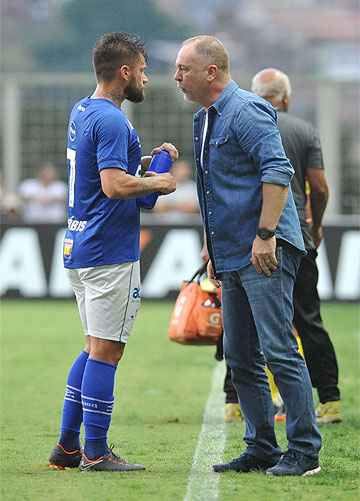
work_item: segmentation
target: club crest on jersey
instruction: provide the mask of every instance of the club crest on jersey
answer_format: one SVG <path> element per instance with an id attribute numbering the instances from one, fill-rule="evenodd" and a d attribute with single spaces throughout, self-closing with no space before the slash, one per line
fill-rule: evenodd
<path id="1" fill-rule="evenodd" d="M 74 121 L 71 121 L 69 127 L 69 137 L 70 141 L 74 142 L 76 138 L 76 125 Z"/>

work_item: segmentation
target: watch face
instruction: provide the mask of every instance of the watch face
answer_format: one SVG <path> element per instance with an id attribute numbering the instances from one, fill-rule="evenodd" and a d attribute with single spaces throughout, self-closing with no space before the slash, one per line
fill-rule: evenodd
<path id="1" fill-rule="evenodd" d="M 258 231 L 257 233 L 260 238 L 264 240 L 271 238 L 274 236 L 275 232 L 267 229 L 258 229 Z"/>

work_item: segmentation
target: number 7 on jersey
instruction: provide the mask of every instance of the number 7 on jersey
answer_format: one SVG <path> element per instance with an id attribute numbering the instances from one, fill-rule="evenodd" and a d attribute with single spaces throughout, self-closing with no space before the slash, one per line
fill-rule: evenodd
<path id="1" fill-rule="evenodd" d="M 74 206 L 74 195 L 75 185 L 76 163 L 76 150 L 70 149 L 72 148 L 67 148 L 67 159 L 68 159 L 70 163 L 69 184 L 69 207 L 73 208 Z"/>

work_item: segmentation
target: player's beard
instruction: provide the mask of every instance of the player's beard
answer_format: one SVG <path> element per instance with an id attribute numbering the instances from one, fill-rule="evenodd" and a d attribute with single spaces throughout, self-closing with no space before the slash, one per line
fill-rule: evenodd
<path id="1" fill-rule="evenodd" d="M 136 83 L 135 79 L 132 79 L 129 83 L 124 92 L 125 98 L 132 102 L 137 103 L 141 103 L 144 99 L 144 92 L 143 88 L 139 88 L 136 84 Z"/>

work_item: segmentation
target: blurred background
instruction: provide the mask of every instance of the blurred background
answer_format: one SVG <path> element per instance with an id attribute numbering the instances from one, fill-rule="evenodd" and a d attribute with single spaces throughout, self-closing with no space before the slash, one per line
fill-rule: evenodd
<path id="1" fill-rule="evenodd" d="M 321 260 L 323 298 L 338 298 L 337 287 L 346 289 L 347 275 L 338 283 L 337 269 L 352 257 L 350 250 L 342 251 L 344 231 L 349 231 L 346 246 L 360 252 L 358 225 L 360 210 L 359 82 L 360 78 L 360 10 L 358 0 L 206 0 L 196 2 L 189 0 L 2 0 L 0 4 L 1 14 L 0 145 L 1 204 L 3 228 L 10 229 L 12 225 L 27 224 L 49 223 L 62 225 L 66 214 L 59 209 L 54 217 L 45 211 L 40 218 L 26 221 L 26 198 L 33 188 L 34 179 L 39 179 L 43 174 L 52 176 L 56 201 L 62 206 L 66 195 L 66 175 L 65 150 L 67 119 L 73 103 L 80 98 L 91 93 L 95 85 L 91 64 L 91 50 L 97 37 L 107 31 L 126 31 L 137 33 L 146 41 L 150 57 L 148 72 L 151 79 L 144 104 L 127 106 L 127 112 L 141 138 L 144 155 L 165 139 L 177 145 L 184 160 L 192 166 L 192 114 L 195 108 L 185 102 L 177 90 L 173 78 L 175 56 L 183 39 L 201 33 L 215 34 L 229 49 L 232 65 L 232 76 L 243 88 L 249 89 L 252 75 L 265 67 L 274 66 L 289 74 L 293 88 L 292 112 L 317 126 L 321 135 L 326 171 L 331 193 L 325 219 L 330 228 L 343 228 L 327 239 L 337 243 L 335 250 Z M 145 224 L 175 224 L 174 217 L 154 213 L 143 215 Z M 41 243 L 47 239 L 41 234 L 39 238 L 47 282 L 54 250 L 51 246 L 50 256 Z M 185 216 L 177 222 L 199 228 L 199 218 L 195 211 L 186 211 Z M 360 296 L 360 268 L 351 271 L 356 277 L 349 300 Z M 9 279 L 0 292 L 20 288 Z M 176 279 L 188 268 L 175 263 Z M 152 250 L 151 261 L 158 251 Z M 145 273 L 151 265 L 145 263 Z"/>

